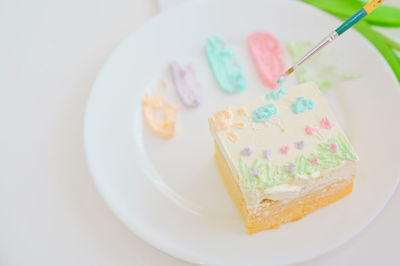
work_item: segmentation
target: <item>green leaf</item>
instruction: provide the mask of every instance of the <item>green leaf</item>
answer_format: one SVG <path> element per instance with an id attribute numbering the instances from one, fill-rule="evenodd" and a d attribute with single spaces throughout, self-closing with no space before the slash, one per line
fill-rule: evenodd
<path id="1" fill-rule="evenodd" d="M 385 6 L 380 6 L 377 10 L 370 14 L 366 18 L 355 25 L 355 29 L 358 31 L 374 45 L 384 57 L 392 69 L 400 83 L 400 59 L 390 47 L 398 48 L 398 44 L 379 33 L 374 30 L 367 22 L 375 25 L 388 26 L 400 26 L 400 8 L 397 8 Z M 327 1 L 313 0 L 301 0 L 304 2 L 308 3 L 324 10 L 334 15 L 343 20 L 347 19 L 366 3 L 353 0 L 352 1 L 346 0 L 331 0 Z M 377 24 L 378 20 L 382 24 Z"/>
<path id="2" fill-rule="evenodd" d="M 353 0 L 302 0 L 302 1 L 315 6 L 337 16 L 341 16 L 346 19 L 350 17 L 363 7 L 366 3 L 365 1 Z M 363 20 L 373 25 L 383 26 L 388 27 L 400 27 L 400 8 L 383 5 L 379 7 L 366 17 Z"/>

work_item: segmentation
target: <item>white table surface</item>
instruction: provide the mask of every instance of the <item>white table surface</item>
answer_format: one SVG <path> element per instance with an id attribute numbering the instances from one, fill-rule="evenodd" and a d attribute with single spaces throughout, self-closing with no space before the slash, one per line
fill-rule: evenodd
<path id="1" fill-rule="evenodd" d="M 90 90 L 97 73 L 112 50 L 129 34 L 158 12 L 156 0 L 35 0 L 0 0 L 0 265 L 9 266 L 97 265 L 190 265 L 153 248 L 128 230 L 112 213 L 100 196 L 88 171 L 84 155 L 82 131 L 83 117 Z M 330 253 L 300 265 L 399 265 L 398 259 L 400 232 L 400 188 L 394 195 L 380 215 L 361 233 L 346 244 Z M 400 30 L 389 29 L 391 36 L 400 42 Z"/>

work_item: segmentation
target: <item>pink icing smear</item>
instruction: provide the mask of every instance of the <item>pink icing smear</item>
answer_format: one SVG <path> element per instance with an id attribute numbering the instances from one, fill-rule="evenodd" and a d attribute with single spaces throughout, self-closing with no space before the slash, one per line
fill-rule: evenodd
<path id="1" fill-rule="evenodd" d="M 322 119 L 320 123 L 322 128 L 327 130 L 331 130 L 333 126 L 332 125 L 331 121 L 326 117 L 322 118 Z"/>
<path id="2" fill-rule="evenodd" d="M 286 67 L 283 54 L 283 48 L 280 42 L 276 37 L 269 33 L 260 31 L 254 33 L 248 37 L 248 43 L 249 49 L 253 59 L 255 65 L 264 85 L 269 87 L 273 89 L 278 89 L 279 85 L 275 82 L 278 80 L 280 74 L 285 71 Z"/>
<path id="3" fill-rule="evenodd" d="M 319 132 L 318 128 L 315 128 L 309 125 L 307 125 L 305 129 L 306 134 L 310 136 L 311 136 L 315 133 L 318 133 Z"/>
<path id="4" fill-rule="evenodd" d="M 335 154 L 336 153 L 338 152 L 338 147 L 336 143 L 334 143 L 330 145 L 331 152 Z"/>
<path id="5" fill-rule="evenodd" d="M 285 155 L 288 154 L 291 149 L 289 145 L 286 145 L 280 148 L 280 152 Z"/>
<path id="6" fill-rule="evenodd" d="M 170 69 L 173 80 L 179 96 L 183 104 L 187 107 L 193 108 L 199 106 L 200 100 L 196 90 L 198 87 L 198 83 L 195 77 L 195 73 L 191 65 L 187 65 L 185 68 L 181 66 L 175 61 L 170 64 Z"/>
<path id="7" fill-rule="evenodd" d="M 311 163 L 315 165 L 319 164 L 319 161 L 317 157 L 315 157 L 311 159 Z"/>

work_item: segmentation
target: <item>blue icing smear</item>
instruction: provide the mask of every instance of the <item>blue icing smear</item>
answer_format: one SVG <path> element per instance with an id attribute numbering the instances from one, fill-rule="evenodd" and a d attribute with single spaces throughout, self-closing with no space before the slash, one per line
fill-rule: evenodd
<path id="1" fill-rule="evenodd" d="M 298 114 L 303 113 L 309 110 L 313 110 L 315 107 L 315 103 L 310 99 L 305 98 L 300 96 L 292 106 L 292 109 L 295 114 Z"/>
<path id="2" fill-rule="evenodd" d="M 209 38 L 206 47 L 206 51 L 209 63 L 209 64 L 218 83 L 222 90 L 227 93 L 238 93 L 244 91 L 247 85 L 245 77 L 243 73 L 242 68 L 238 59 L 232 50 L 227 44 L 223 38 L 219 36 L 214 35 Z"/>
<path id="3" fill-rule="evenodd" d="M 284 94 L 286 94 L 287 90 L 286 88 L 281 88 L 281 89 L 277 91 L 273 91 L 269 93 L 266 95 L 266 99 L 269 100 L 274 99 L 272 100 L 277 100 L 281 99 Z"/>
<path id="4" fill-rule="evenodd" d="M 267 104 L 267 105 L 257 108 L 253 113 L 252 118 L 255 122 L 259 122 L 270 121 L 272 117 L 278 113 L 278 111 L 277 107 L 273 104 Z"/>

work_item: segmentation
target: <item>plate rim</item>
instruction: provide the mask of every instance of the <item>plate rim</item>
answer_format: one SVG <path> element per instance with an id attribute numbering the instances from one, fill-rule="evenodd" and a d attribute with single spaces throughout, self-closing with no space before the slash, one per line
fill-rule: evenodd
<path id="1" fill-rule="evenodd" d="M 93 164 L 88 154 L 88 129 L 89 113 L 93 100 L 93 93 L 97 85 L 99 78 L 108 66 L 117 52 L 127 41 L 146 29 L 150 23 L 152 24 L 179 11 L 198 5 L 210 5 L 214 0 L 193 0 L 182 3 L 177 7 L 171 8 L 161 13 L 156 14 L 136 29 L 132 31 L 112 50 L 100 69 L 90 90 L 90 94 L 86 104 L 83 122 L 83 130 L 85 157 L 90 174 L 94 182 L 96 187 L 107 206 L 111 211 L 122 223 L 127 229 L 141 238 L 150 245 L 167 255 L 186 262 L 200 264 L 214 264 L 206 258 L 200 259 L 187 253 L 183 254 L 178 250 L 153 239 L 144 231 L 139 230 L 138 226 L 134 227 L 127 223 L 127 219 L 123 213 L 117 212 L 118 206 L 115 206 L 112 200 L 105 191 L 104 186 L 100 184 L 98 179 L 95 178 L 95 172 Z M 294 260 L 284 262 L 289 264 L 305 262 L 317 258 L 334 250 L 348 242 L 365 229 L 383 210 L 393 195 L 400 183 L 400 170 L 395 184 L 392 188 L 379 208 L 369 218 L 365 220 L 359 228 L 340 241 L 320 250 L 311 255 L 307 255 Z M 305 6 L 309 8 L 317 10 L 326 16 L 333 18 L 339 22 L 340 20 L 334 16 L 306 3 L 290 0 L 284 0 L 295 5 Z M 357 34 L 363 37 L 364 41 L 370 45 L 377 53 L 378 56 L 384 59 L 374 46 L 359 33 L 352 29 Z M 393 71 L 391 71 L 391 75 L 394 76 Z M 400 88 L 400 83 L 397 88 Z M 252 0 L 254 2 L 259 0 Z"/>

